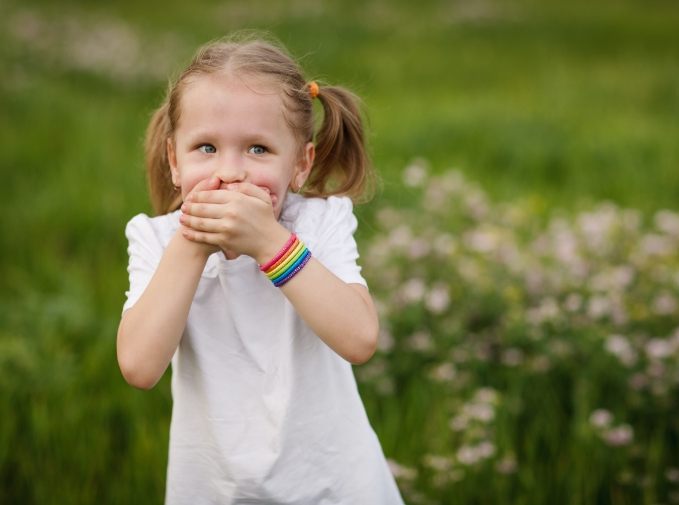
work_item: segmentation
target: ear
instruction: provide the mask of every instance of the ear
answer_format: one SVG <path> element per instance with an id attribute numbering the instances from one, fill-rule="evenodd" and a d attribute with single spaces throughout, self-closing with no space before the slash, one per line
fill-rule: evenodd
<path id="1" fill-rule="evenodd" d="M 291 182 L 292 189 L 298 191 L 302 188 L 309 176 L 312 168 L 315 157 L 315 145 L 311 142 L 306 142 L 302 155 L 296 168 L 295 173 Z"/>
<path id="2" fill-rule="evenodd" d="M 175 186 L 180 186 L 180 180 L 179 171 L 177 167 L 176 150 L 175 152 L 174 144 L 172 138 L 168 137 L 167 139 L 166 146 L 167 157 L 171 172 L 172 181 Z"/>

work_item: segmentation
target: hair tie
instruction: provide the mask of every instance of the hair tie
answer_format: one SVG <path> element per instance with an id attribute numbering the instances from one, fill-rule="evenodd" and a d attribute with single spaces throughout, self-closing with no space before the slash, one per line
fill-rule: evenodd
<path id="1" fill-rule="evenodd" d="M 311 81 L 308 85 L 309 90 L 311 98 L 314 99 L 319 95 L 320 90 L 319 85 L 315 82 L 317 81 Z"/>

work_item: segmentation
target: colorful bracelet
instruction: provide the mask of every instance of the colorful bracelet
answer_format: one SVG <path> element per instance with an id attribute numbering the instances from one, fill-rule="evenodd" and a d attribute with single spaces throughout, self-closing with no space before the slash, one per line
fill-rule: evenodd
<path id="1" fill-rule="evenodd" d="M 265 273 L 274 285 L 274 286 L 279 287 L 285 284 L 293 277 L 307 264 L 311 257 L 311 253 L 295 234 L 291 234 L 291 236 L 280 251 L 268 262 L 260 266 L 260 270 Z"/>
<path id="2" fill-rule="evenodd" d="M 282 248 L 276 255 L 274 258 L 265 264 L 260 266 L 261 271 L 265 272 L 275 266 L 285 255 L 294 242 L 298 240 L 296 235 L 294 233 L 290 235 L 288 240 Z"/>

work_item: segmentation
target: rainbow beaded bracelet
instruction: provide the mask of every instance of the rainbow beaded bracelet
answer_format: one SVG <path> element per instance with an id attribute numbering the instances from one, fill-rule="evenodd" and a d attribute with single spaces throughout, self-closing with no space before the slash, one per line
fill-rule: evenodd
<path id="1" fill-rule="evenodd" d="M 293 277 L 307 264 L 311 257 L 311 253 L 306 247 L 302 241 L 293 233 L 279 252 L 268 262 L 258 267 L 263 271 L 276 287 L 280 287 L 289 281 Z"/>

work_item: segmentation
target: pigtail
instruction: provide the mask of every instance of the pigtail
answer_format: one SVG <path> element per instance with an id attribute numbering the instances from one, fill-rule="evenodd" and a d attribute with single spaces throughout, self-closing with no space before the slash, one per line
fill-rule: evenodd
<path id="1" fill-rule="evenodd" d="M 316 156 L 312 170 L 304 190 L 305 194 L 312 196 L 347 195 L 356 201 L 368 200 L 374 190 L 375 176 L 366 149 L 359 97 L 344 88 L 333 86 L 321 86 L 317 96 L 323 106 L 324 114 L 323 122 L 316 136 Z"/>
<path id="2" fill-rule="evenodd" d="M 181 193 L 173 186 L 167 152 L 167 139 L 171 137 L 172 129 L 169 114 L 169 105 L 167 99 L 153 114 L 146 132 L 145 147 L 145 156 L 147 175 L 147 180 L 151 201 L 154 211 L 157 215 L 167 213 L 177 209 L 181 203 Z"/>

